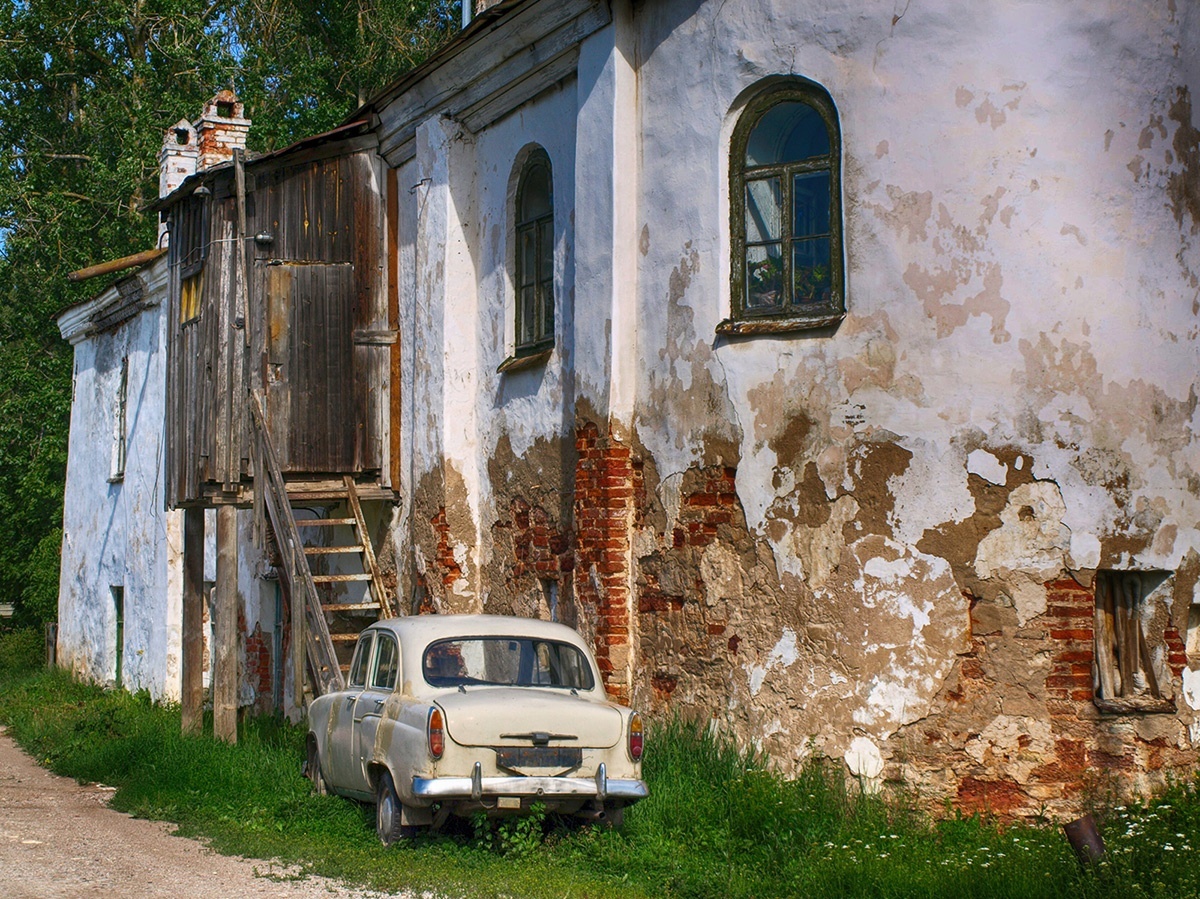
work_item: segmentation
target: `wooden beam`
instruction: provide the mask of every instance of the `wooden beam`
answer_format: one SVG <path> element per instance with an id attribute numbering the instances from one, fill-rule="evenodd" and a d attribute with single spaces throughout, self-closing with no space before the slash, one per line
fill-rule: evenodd
<path id="1" fill-rule="evenodd" d="M 200 507 L 189 507 L 184 510 L 183 547 L 182 680 L 181 698 L 182 730 L 185 734 L 201 734 L 203 727 L 203 607 L 204 536 L 204 509 Z"/>
<path id="2" fill-rule="evenodd" d="M 217 511 L 216 606 L 213 617 L 215 662 L 213 680 L 214 737 L 230 743 L 237 743 L 238 649 L 238 605 L 237 573 L 238 561 L 237 530 L 237 508 L 223 505 Z"/>
<path id="3" fill-rule="evenodd" d="M 69 282 L 77 282 L 95 277 L 114 273 L 151 262 L 158 258 L 167 252 L 166 248 L 156 248 L 94 265 L 69 273 L 67 277 Z"/>
<path id="4" fill-rule="evenodd" d="M 386 249 L 388 328 L 398 333 L 400 325 L 399 306 L 399 272 L 398 265 L 399 243 L 399 199 L 397 170 L 388 167 L 386 179 Z M 387 431 L 389 443 L 389 466 L 387 486 L 399 491 L 401 482 L 401 375 L 401 345 L 398 338 L 389 348 L 389 405 Z"/>

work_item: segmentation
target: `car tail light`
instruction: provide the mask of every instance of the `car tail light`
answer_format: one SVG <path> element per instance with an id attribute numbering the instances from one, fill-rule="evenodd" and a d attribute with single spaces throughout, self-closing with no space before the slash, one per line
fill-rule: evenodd
<path id="1" fill-rule="evenodd" d="M 441 758 L 445 749 L 444 718 L 441 710 L 435 707 L 430 707 L 427 723 L 427 739 L 429 752 L 432 758 L 437 759 Z"/>
<path id="2" fill-rule="evenodd" d="M 635 761 L 640 761 L 643 754 L 644 742 L 644 728 L 642 720 L 640 716 L 637 712 L 633 712 L 629 721 L 629 733 L 628 744 L 630 757 Z"/>

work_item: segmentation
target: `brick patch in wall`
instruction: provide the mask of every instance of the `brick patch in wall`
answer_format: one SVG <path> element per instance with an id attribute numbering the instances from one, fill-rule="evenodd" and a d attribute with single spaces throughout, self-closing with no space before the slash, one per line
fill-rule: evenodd
<path id="1" fill-rule="evenodd" d="M 595 621 L 595 652 L 607 692 L 618 701 L 627 703 L 630 698 L 630 578 L 631 570 L 630 531 L 634 515 L 634 497 L 641 487 L 640 466 L 635 464 L 631 448 L 609 433 L 602 434 L 596 424 L 588 422 L 577 429 L 574 513 L 576 536 L 576 561 L 573 567 L 576 603 Z"/>
<path id="2" fill-rule="evenodd" d="M 1044 618 L 1053 646 L 1050 666 L 1045 682 L 1047 698 L 1052 701 L 1091 702 L 1094 696 L 1092 668 L 1094 657 L 1094 612 L 1095 604 L 1093 592 L 1072 579 L 1062 579 L 1046 584 L 1047 608 Z"/>
<path id="3" fill-rule="evenodd" d="M 542 581 L 550 580 L 556 581 L 573 570 L 575 560 L 572 551 L 570 535 L 562 532 L 555 526 L 548 512 L 540 506 L 534 506 L 519 496 L 511 502 L 509 522 L 504 526 L 510 529 L 514 560 L 508 576 L 509 583 L 531 575 Z"/>
<path id="4" fill-rule="evenodd" d="M 448 588 L 452 587 L 457 580 L 462 577 L 462 571 L 455 557 L 450 545 L 449 532 L 449 525 L 444 505 L 430 521 L 437 538 L 437 555 L 435 563 L 441 570 L 441 579 L 444 586 Z"/>
<path id="5" fill-rule="evenodd" d="M 260 706 L 265 702 L 269 704 L 273 687 L 273 672 L 270 636 L 263 634 L 260 623 L 256 623 L 254 631 L 246 635 L 245 644 L 245 679 L 255 691 Z"/>

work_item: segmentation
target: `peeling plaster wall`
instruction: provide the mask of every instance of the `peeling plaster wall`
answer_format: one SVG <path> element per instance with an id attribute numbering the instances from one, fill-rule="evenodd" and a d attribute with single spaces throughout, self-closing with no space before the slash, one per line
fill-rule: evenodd
<path id="1" fill-rule="evenodd" d="M 446 611 L 502 611 L 550 616 L 550 600 L 534 565 L 521 564 L 511 543 L 514 517 L 526 523 L 531 508 L 561 543 L 569 527 L 571 440 L 573 384 L 565 375 L 573 358 L 574 254 L 574 155 L 575 83 L 571 78 L 475 136 L 448 119 L 431 118 L 419 127 L 415 158 L 397 173 L 401 189 L 400 266 L 404 377 L 413 388 L 403 407 L 406 421 L 403 442 L 410 450 L 402 493 L 406 497 L 395 532 L 405 606 Z M 513 351 L 513 201 L 520 161 L 535 144 L 546 151 L 552 162 L 555 222 L 556 347 L 547 364 L 502 375 L 496 369 Z M 562 571 L 540 571 L 557 583 Z"/>
<path id="2" fill-rule="evenodd" d="M 565 618 L 594 640 L 610 692 L 653 711 L 678 710 L 709 716 L 790 768 L 819 751 L 868 781 L 902 777 L 932 800 L 1012 814 L 1071 810 L 1089 770 L 1110 772 L 1126 790 L 1195 764 L 1200 686 L 1200 459 L 1196 439 L 1200 134 L 1192 107 L 1200 79 L 1200 15 L 1192 4 L 901 4 L 799 3 L 776 0 L 671 0 L 653 4 L 612 3 L 612 23 L 581 42 L 577 73 L 476 134 L 434 114 L 418 128 L 414 158 L 400 167 L 404 500 L 392 533 L 403 597 L 414 611 L 492 611 Z M 728 149 L 744 95 L 763 79 L 793 73 L 827 88 L 841 114 L 847 316 L 837 327 L 782 335 L 718 338 L 716 326 L 730 314 Z M 1103 717 L 1091 701 L 1093 579 L 1101 568 L 1171 571 L 1154 622 L 1177 713 Z M 520 154 L 536 142 L 554 163 L 556 347 L 545 366 L 496 374 L 512 343 L 511 194 Z"/>
<path id="3" fill-rule="evenodd" d="M 1077 778 L 1029 787 L 1030 771 L 1061 762 L 1057 741 L 1070 729 L 1084 765 L 1108 725 L 1084 710 L 1065 724 L 1043 685 L 1057 646 L 1048 622 L 1050 584 L 1076 571 L 1085 587 L 1099 567 L 1175 570 L 1173 625 L 1183 632 L 1195 593 L 1194 556 L 1200 547 L 1196 407 L 1198 278 L 1195 128 L 1196 13 L 1166 3 L 1132 11 L 1121 4 L 843 5 L 730 1 L 657 4 L 639 14 L 641 156 L 638 397 L 633 425 L 646 462 L 648 507 L 635 543 L 642 598 L 665 577 L 682 586 L 671 603 L 642 603 L 641 701 L 716 714 L 737 734 L 797 760 L 812 746 L 858 766 L 867 739 L 894 775 L 911 729 L 927 718 L 959 723 L 969 739 L 904 770 L 910 780 L 951 797 L 970 781 L 1015 783 L 1006 813 L 1066 800 Z M 792 72 L 823 84 L 839 107 L 843 137 L 847 318 L 837 329 L 748 339 L 718 339 L 715 325 L 729 314 L 728 149 L 740 94 L 764 77 Z M 1021 699 L 1019 714 L 1002 718 L 953 697 L 980 618 L 995 622 L 998 658 L 985 663 L 984 678 Z M 698 495 L 683 485 L 718 465 L 732 470 L 737 506 L 702 553 L 678 538 Z M 1184 752 L 1168 764 L 1195 763 L 1187 729 L 1195 713 L 1183 702 L 1177 716 L 1156 716 L 1156 741 Z M 1035 734 L 1017 762 L 978 747 L 1006 745 L 1022 729 Z M 1130 733 L 1103 751 L 1127 761 L 1146 738 Z M 708 562 L 718 551 L 739 560 L 728 566 Z"/>
<path id="4" fill-rule="evenodd" d="M 140 273 L 144 298 L 142 310 L 115 327 L 91 334 L 86 316 L 74 319 L 64 312 L 65 334 L 74 345 L 74 384 L 64 501 L 63 540 L 59 600 L 58 663 L 83 679 L 117 685 L 117 621 L 113 587 L 123 590 L 123 638 L 120 685 L 131 691 L 146 690 L 155 700 L 180 701 L 181 659 L 183 512 L 165 510 L 163 424 L 165 397 L 166 259 Z M 239 702 L 265 712 L 271 709 L 277 660 L 274 581 L 262 579 L 267 565 L 254 545 L 252 512 L 239 512 Z M 116 477 L 115 452 L 122 360 L 127 359 L 126 420 L 126 459 L 123 477 Z M 205 581 L 215 582 L 215 512 L 206 513 Z M 97 316 L 117 292 L 114 287 L 82 308 L 85 314 L 98 302 Z M 210 644 L 211 626 L 206 609 L 205 642 Z"/>
<path id="5" fill-rule="evenodd" d="M 124 624 L 121 683 L 130 690 L 146 689 L 156 699 L 179 700 L 182 524 L 180 513 L 165 513 L 163 494 L 162 426 L 165 309 L 155 304 L 119 327 L 84 338 L 75 345 L 74 383 L 65 492 L 59 610 L 58 663 L 85 679 L 113 685 L 116 675 L 116 613 L 111 587 L 123 588 Z M 128 358 L 126 426 L 127 446 L 124 478 L 115 481 L 114 454 L 122 359 Z"/>

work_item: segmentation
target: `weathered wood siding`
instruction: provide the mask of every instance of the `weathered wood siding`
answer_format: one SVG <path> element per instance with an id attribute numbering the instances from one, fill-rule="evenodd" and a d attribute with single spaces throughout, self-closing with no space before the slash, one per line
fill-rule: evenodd
<path id="1" fill-rule="evenodd" d="M 250 476 L 246 392 L 254 386 L 265 389 L 269 427 L 286 475 L 348 474 L 387 477 L 389 369 L 389 340 L 384 258 L 385 241 L 382 162 L 362 137 L 337 145 L 325 145 L 247 165 L 246 215 L 248 240 L 245 310 L 238 293 L 237 204 L 232 170 L 215 174 L 209 199 L 191 197 L 172 206 L 172 220 L 179 236 L 172 249 L 168 432 L 170 500 L 184 504 L 216 498 L 233 499 Z M 195 267 L 194 232 L 201 203 L 208 203 L 205 231 L 208 243 L 197 319 L 183 321 L 185 275 Z"/>

